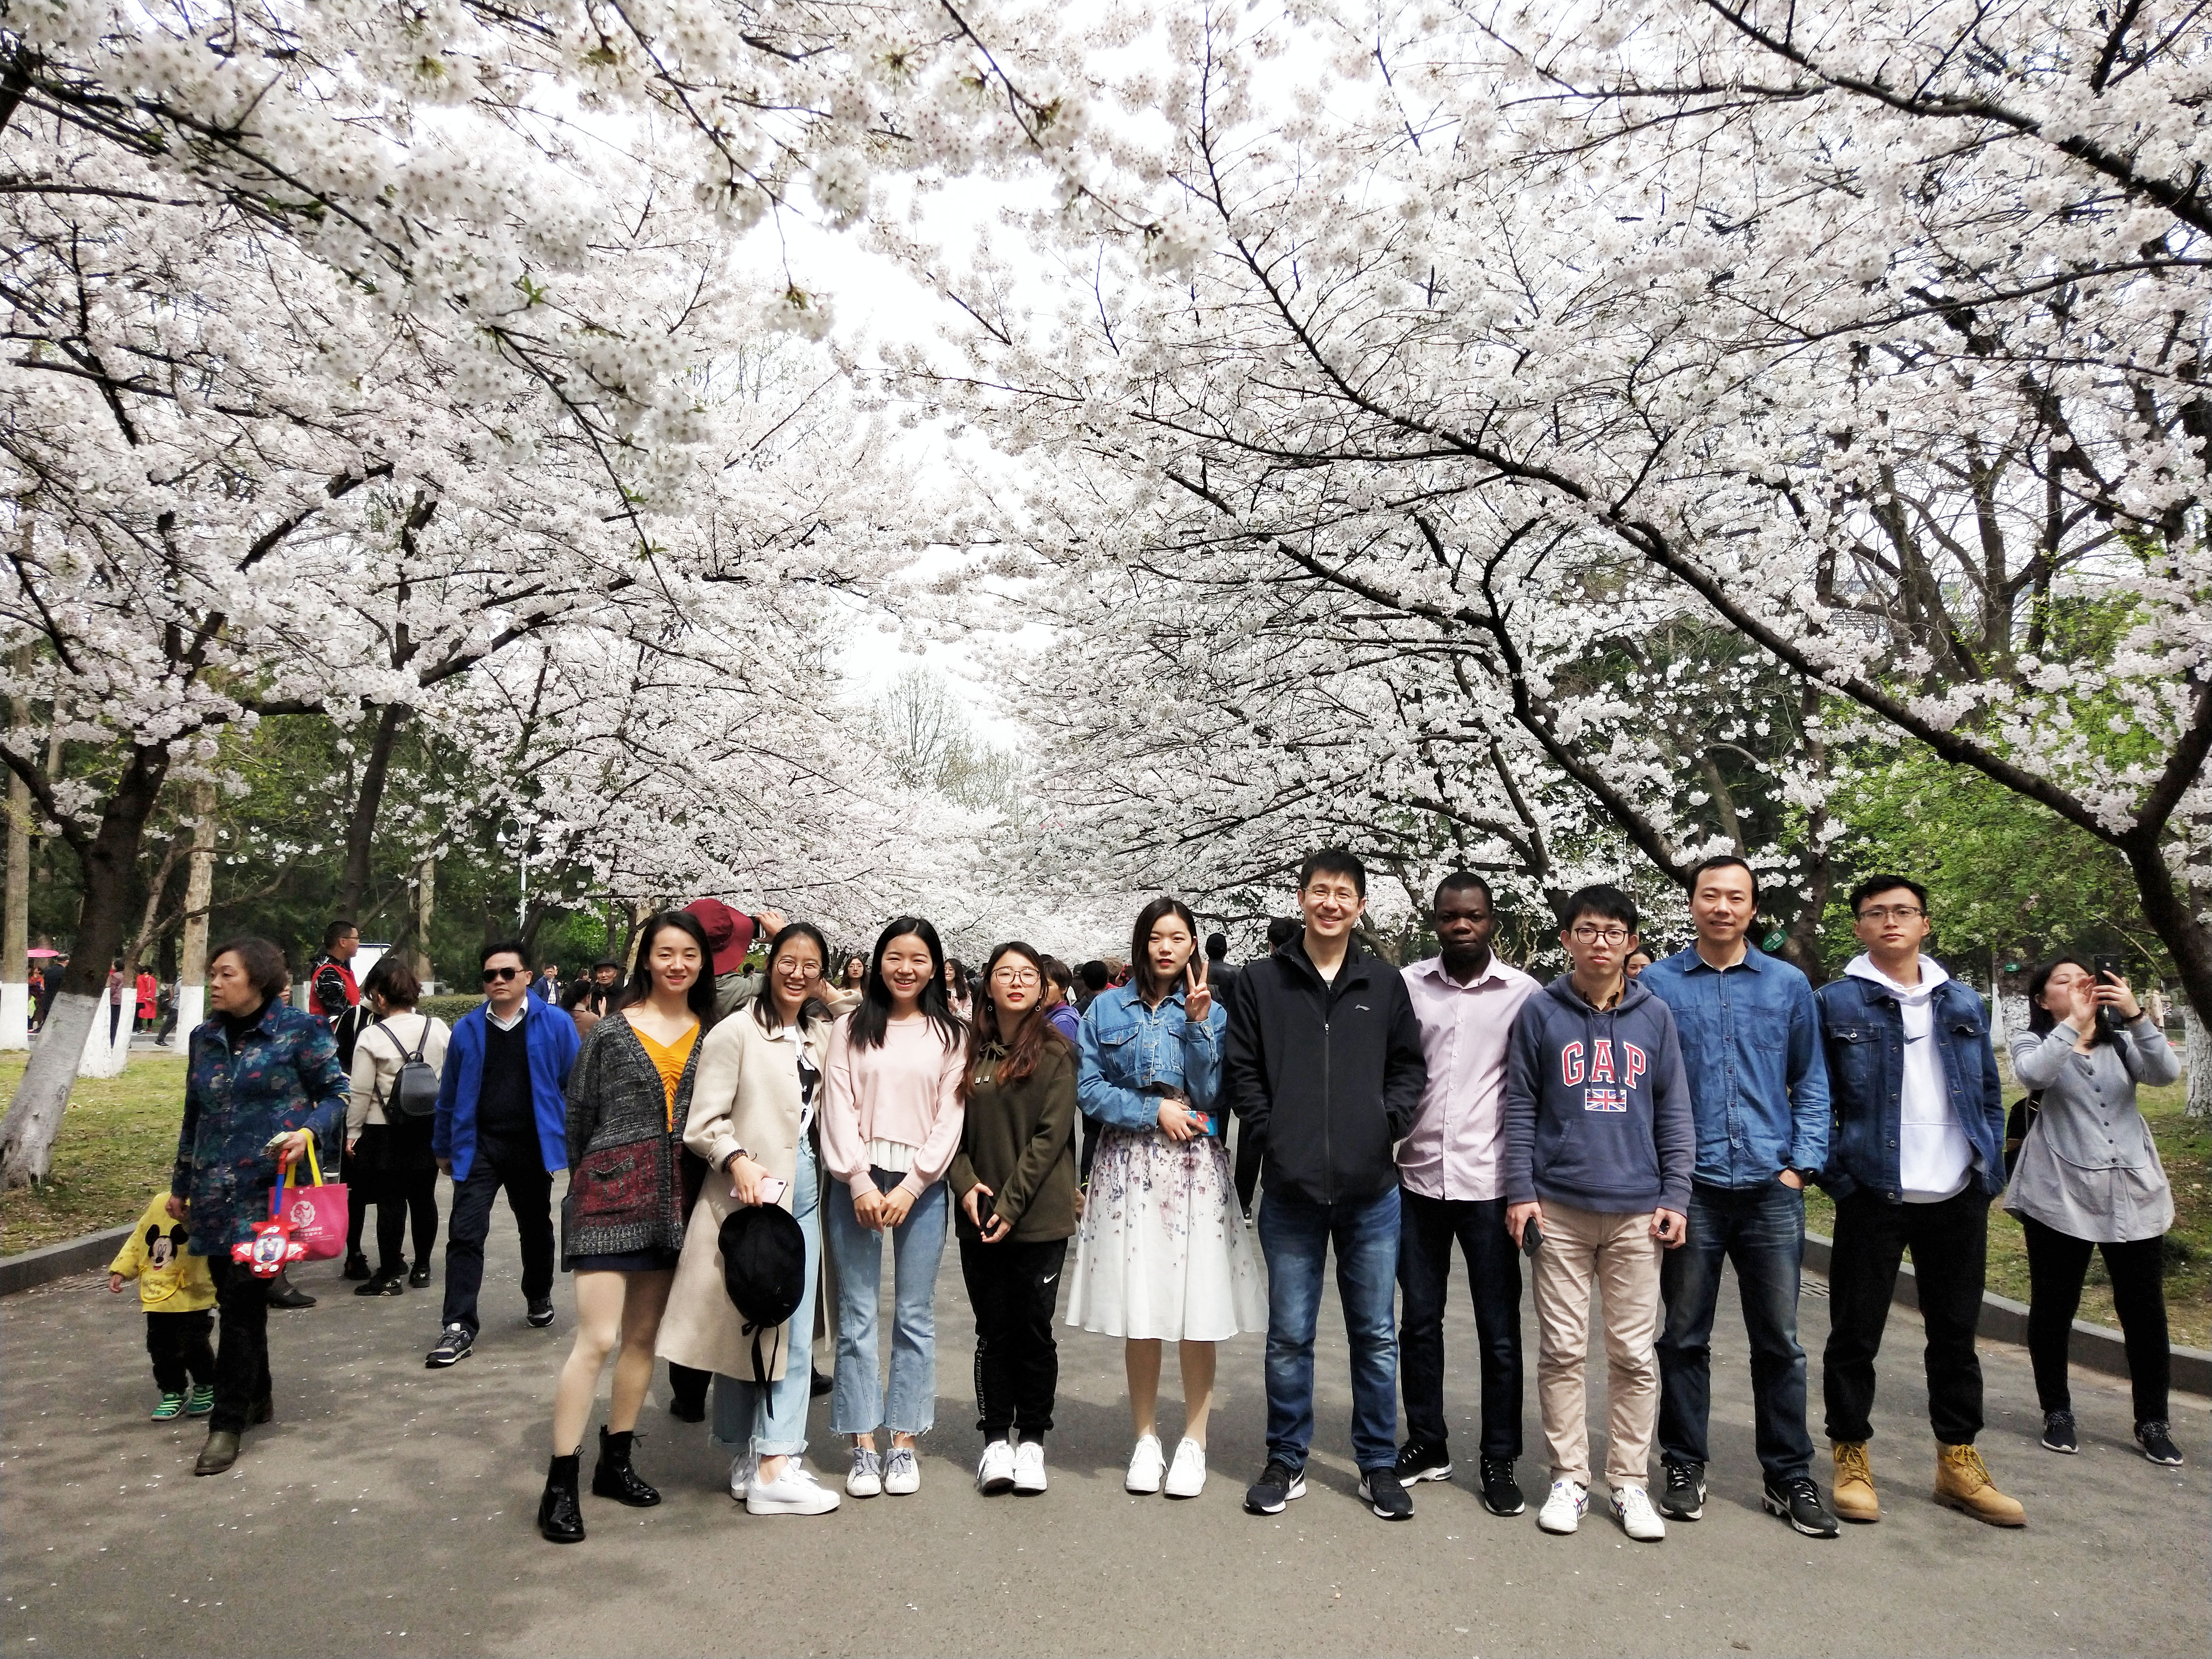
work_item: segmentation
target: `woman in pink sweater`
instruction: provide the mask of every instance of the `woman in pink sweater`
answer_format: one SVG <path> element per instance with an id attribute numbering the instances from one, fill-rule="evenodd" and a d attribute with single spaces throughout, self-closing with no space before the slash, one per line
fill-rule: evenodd
<path id="1" fill-rule="evenodd" d="M 876 945 L 859 1006 L 836 1022 L 826 1060 L 821 1152 L 834 1185 L 825 1202 L 830 1261 L 836 1277 L 838 1326 L 831 1430 L 851 1439 L 852 1460 L 845 1490 L 854 1498 L 913 1493 L 920 1485 L 915 1438 L 933 1426 L 935 1389 L 933 1294 L 950 1214 L 944 1177 L 961 1142 L 963 1113 L 957 1092 L 964 1062 L 965 1031 L 947 1005 L 939 937 L 927 920 L 902 916 L 885 927 Z M 883 1234 L 891 1234 L 895 1274 L 893 1333 L 888 1407 L 879 1369 L 878 1326 Z M 879 1455 L 875 1436 L 879 1425 L 891 1431 L 888 1459 Z"/>

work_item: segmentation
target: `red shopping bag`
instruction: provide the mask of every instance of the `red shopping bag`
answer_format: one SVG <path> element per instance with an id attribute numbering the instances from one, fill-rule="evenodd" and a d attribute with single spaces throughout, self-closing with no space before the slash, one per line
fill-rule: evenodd
<path id="1" fill-rule="evenodd" d="M 307 1158 L 314 1184 L 305 1186 L 291 1185 L 291 1176 L 297 1166 L 282 1172 L 271 1196 L 271 1218 L 286 1223 L 291 1238 L 303 1247 L 305 1260 L 334 1259 L 345 1252 L 349 1218 L 349 1188 L 342 1182 L 325 1182 L 321 1176 L 313 1134 L 307 1139 Z"/>

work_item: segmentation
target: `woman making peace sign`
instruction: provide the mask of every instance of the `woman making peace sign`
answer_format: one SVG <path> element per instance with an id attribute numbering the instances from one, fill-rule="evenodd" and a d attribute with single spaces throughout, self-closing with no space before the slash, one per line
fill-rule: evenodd
<path id="1" fill-rule="evenodd" d="M 1215 1106 L 1225 1012 L 1215 1006 L 1202 962 L 1194 960 L 1195 931 L 1191 912 L 1177 900 L 1161 896 L 1140 911 L 1133 931 L 1131 982 L 1096 997 L 1080 1026 L 1078 1096 L 1082 1111 L 1104 1126 L 1080 1224 L 1067 1322 L 1087 1330 L 1126 1338 L 1125 1361 L 1136 1441 L 1124 1484 L 1133 1493 L 1165 1491 L 1171 1497 L 1195 1497 L 1204 1486 L 1206 1436 L 1218 1340 L 1266 1326 L 1265 1298 L 1224 1146 L 1225 1115 Z M 1169 1470 L 1155 1425 L 1163 1340 L 1177 1340 L 1186 1408 L 1185 1433 Z"/>

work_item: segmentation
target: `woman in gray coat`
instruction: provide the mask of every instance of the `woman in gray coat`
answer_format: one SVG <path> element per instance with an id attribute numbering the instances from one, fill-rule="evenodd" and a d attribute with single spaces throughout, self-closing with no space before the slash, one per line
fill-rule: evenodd
<path id="1" fill-rule="evenodd" d="M 2071 1327 L 2093 1249 L 2103 1254 L 2124 1338 L 2133 1392 L 2137 1445 L 2154 1463 L 2178 1465 L 2184 1460 L 2170 1437 L 2167 1416 L 2171 1354 L 2162 1282 L 2164 1238 L 2174 1215 L 2171 1188 L 2135 1096 L 2137 1086 L 2169 1085 L 2179 1076 L 2179 1060 L 2123 980 L 2100 979 L 2080 957 L 2069 955 L 2040 964 L 2029 981 L 2030 1031 L 2012 1040 L 2014 1076 L 2033 1092 L 2037 1115 L 2023 1141 L 2003 1206 L 2023 1224 L 2032 1278 L 2028 1343 L 2045 1424 L 2044 1446 L 2069 1455 L 2079 1449 L 2066 1369 Z M 2124 1025 L 2117 1032 L 2098 1017 L 2107 1009 Z"/>

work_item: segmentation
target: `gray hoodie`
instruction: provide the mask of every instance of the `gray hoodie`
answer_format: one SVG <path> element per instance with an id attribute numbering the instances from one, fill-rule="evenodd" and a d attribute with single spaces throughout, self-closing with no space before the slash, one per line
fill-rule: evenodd
<path id="1" fill-rule="evenodd" d="M 1510 1204 L 1540 1200 L 1606 1214 L 1687 1209 L 1696 1150 L 1695 1126 L 1674 1019 L 1666 1002 L 1631 981 L 1613 1009 L 1598 1010 L 1572 987 L 1571 975 L 1563 975 L 1522 1005 L 1508 1044 L 1504 1110 L 1505 1190 Z"/>

